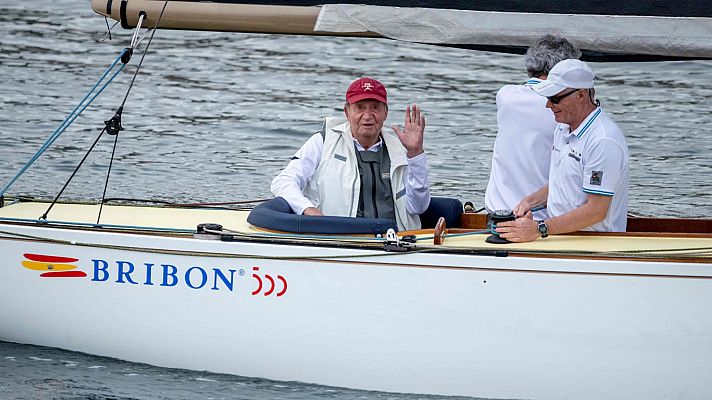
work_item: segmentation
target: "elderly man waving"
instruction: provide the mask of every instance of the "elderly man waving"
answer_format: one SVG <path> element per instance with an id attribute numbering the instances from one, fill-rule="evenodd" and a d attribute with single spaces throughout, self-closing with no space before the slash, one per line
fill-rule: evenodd
<path id="1" fill-rule="evenodd" d="M 497 232 L 504 238 L 514 242 L 532 241 L 540 237 L 580 230 L 617 232 L 626 230 L 628 201 L 628 150 L 625 138 L 616 124 L 603 112 L 599 101 L 595 100 L 594 75 L 587 63 L 574 59 L 568 59 L 560 62 L 552 68 L 546 80 L 531 87 L 535 92 L 548 99 L 546 107 L 551 109 L 558 124 L 556 128 L 552 150 L 548 184 L 522 200 L 513 211 L 518 218 L 514 221 L 497 224 Z M 538 221 L 532 219 L 531 209 L 546 205 L 550 218 Z"/>
<path id="2" fill-rule="evenodd" d="M 394 126 L 395 136 L 381 131 L 388 114 L 386 88 L 377 80 L 365 77 L 355 81 L 348 87 L 344 109 L 347 122 L 327 117 L 322 131 L 315 134 L 299 149 L 285 169 L 273 179 L 271 189 L 274 195 L 284 198 L 296 214 L 318 216 L 323 215 L 380 218 L 393 219 L 400 230 L 420 229 L 419 215 L 427 209 L 430 199 L 427 162 L 423 147 L 425 119 L 417 105 L 406 107 L 405 128 Z"/>

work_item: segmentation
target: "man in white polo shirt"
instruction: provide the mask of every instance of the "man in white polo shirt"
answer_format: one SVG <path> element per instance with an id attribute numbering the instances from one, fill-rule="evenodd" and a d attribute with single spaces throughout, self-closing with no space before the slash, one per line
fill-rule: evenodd
<path id="1" fill-rule="evenodd" d="M 594 75 L 587 63 L 574 59 L 568 59 L 560 62 L 551 70 L 546 80 L 531 87 L 535 92 L 548 99 L 546 105 L 553 113 L 557 124 L 552 150 L 548 184 L 522 200 L 513 210 L 518 218 L 514 221 L 498 223 L 497 230 L 502 238 L 515 242 L 533 241 L 539 237 L 581 230 L 619 232 L 626 231 L 628 200 L 628 150 L 625 138 L 616 124 L 603 112 L 599 101 L 595 100 Z M 546 205 L 549 215 L 548 219 L 536 221 L 532 218 L 531 209 Z"/>
<path id="2" fill-rule="evenodd" d="M 512 209 L 526 196 L 548 183 L 551 150 L 554 133 L 557 124 L 551 112 L 545 108 L 546 99 L 536 94 L 530 87 L 547 78 L 549 71 L 561 60 L 580 57 L 581 53 L 574 45 L 565 38 L 549 34 L 540 38 L 528 48 L 524 59 L 529 80 L 523 84 L 503 86 L 496 95 L 498 131 L 493 151 L 490 176 L 485 195 L 485 205 L 488 212 L 506 209 Z M 533 213 L 536 219 L 547 218 L 546 208 Z"/>

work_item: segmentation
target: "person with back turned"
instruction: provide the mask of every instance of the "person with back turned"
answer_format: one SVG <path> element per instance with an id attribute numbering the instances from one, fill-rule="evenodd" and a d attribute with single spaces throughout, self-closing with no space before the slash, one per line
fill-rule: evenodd
<path id="1" fill-rule="evenodd" d="M 407 106 L 404 127 L 393 126 L 394 135 L 383 132 L 382 127 L 388 115 L 388 106 L 386 89 L 378 80 L 365 77 L 354 81 L 347 90 L 344 111 L 346 122 L 338 121 L 334 118 L 327 118 L 321 131 L 313 135 L 297 152 L 287 166 L 272 181 L 271 188 L 273 195 L 286 199 L 294 213 L 315 216 L 326 215 L 377 218 L 387 218 L 396 221 L 399 230 L 420 229 L 419 215 L 427 209 L 430 201 L 427 161 L 423 146 L 425 119 L 417 105 Z"/>
<path id="2" fill-rule="evenodd" d="M 552 113 L 545 108 L 546 99 L 532 91 L 531 87 L 547 78 L 549 71 L 561 60 L 580 57 L 581 52 L 567 39 L 552 35 L 545 35 L 528 48 L 525 57 L 525 64 L 529 80 L 523 84 L 503 86 L 496 95 L 498 131 L 493 151 L 490 176 L 485 195 L 485 205 L 488 212 L 513 209 L 526 196 L 545 185 L 548 181 L 551 150 L 555 129 L 557 124 Z M 540 219 L 547 217 L 546 209 L 534 211 L 534 217 Z"/>
<path id="3" fill-rule="evenodd" d="M 546 80 L 532 86 L 532 90 L 547 99 L 546 107 L 551 110 L 558 124 L 556 128 L 552 150 L 548 184 L 523 199 L 513 210 L 518 219 L 497 224 L 497 231 L 501 237 L 514 242 L 532 241 L 540 237 L 579 230 L 617 232 L 625 232 L 627 221 L 629 168 L 627 143 L 620 129 L 604 112 L 595 96 L 593 72 L 587 63 L 574 59 L 566 59 L 553 66 Z M 549 218 L 535 221 L 532 216 L 531 209 L 540 206 L 547 206 Z"/>

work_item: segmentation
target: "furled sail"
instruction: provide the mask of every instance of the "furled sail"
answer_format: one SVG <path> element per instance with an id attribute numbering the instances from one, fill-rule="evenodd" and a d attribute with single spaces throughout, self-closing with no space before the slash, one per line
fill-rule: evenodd
<path id="1" fill-rule="evenodd" d="M 609 2 L 592 2 L 582 1 L 554 2 L 541 0 L 498 2 L 474 1 L 378 1 L 378 5 L 360 4 L 327 4 L 323 1 L 230 1 L 169 1 L 161 24 L 161 28 L 320 35 L 385 37 L 397 40 L 500 52 L 521 53 L 537 38 L 547 33 L 557 33 L 570 39 L 584 51 L 584 59 L 603 61 L 685 59 L 712 59 L 712 2 L 680 0 L 672 8 L 669 2 L 651 1 Z M 165 0 L 91 0 L 95 12 L 121 21 L 124 28 L 135 27 L 140 12 L 146 12 L 146 25 L 153 26 Z"/>

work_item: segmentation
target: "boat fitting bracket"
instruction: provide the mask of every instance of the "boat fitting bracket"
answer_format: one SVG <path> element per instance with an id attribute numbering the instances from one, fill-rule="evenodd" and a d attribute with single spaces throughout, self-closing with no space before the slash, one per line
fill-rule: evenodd
<path id="1" fill-rule="evenodd" d="M 416 242 L 417 240 L 415 235 L 407 235 L 399 238 L 394 229 L 391 228 L 386 231 L 386 239 L 384 243 L 384 250 L 391 252 L 405 252 L 413 250 L 416 248 Z"/>
<path id="2" fill-rule="evenodd" d="M 214 223 L 202 223 L 197 226 L 196 231 L 192 236 L 197 239 L 218 240 L 223 240 L 222 238 L 224 234 L 222 225 Z"/>
<path id="3" fill-rule="evenodd" d="M 120 131 L 125 130 L 121 124 L 121 118 L 123 107 L 119 107 L 114 116 L 108 120 L 104 122 L 106 131 L 108 134 L 113 136 L 118 134 Z"/>
<path id="4" fill-rule="evenodd" d="M 145 33 L 139 36 L 140 29 L 141 30 L 144 19 L 147 18 L 147 13 L 143 10 L 139 12 L 139 17 L 130 42 L 129 48 L 131 53 L 135 48 L 137 48 L 140 43 L 152 29 L 148 27 Z M 128 57 L 130 58 L 130 54 Z"/>

